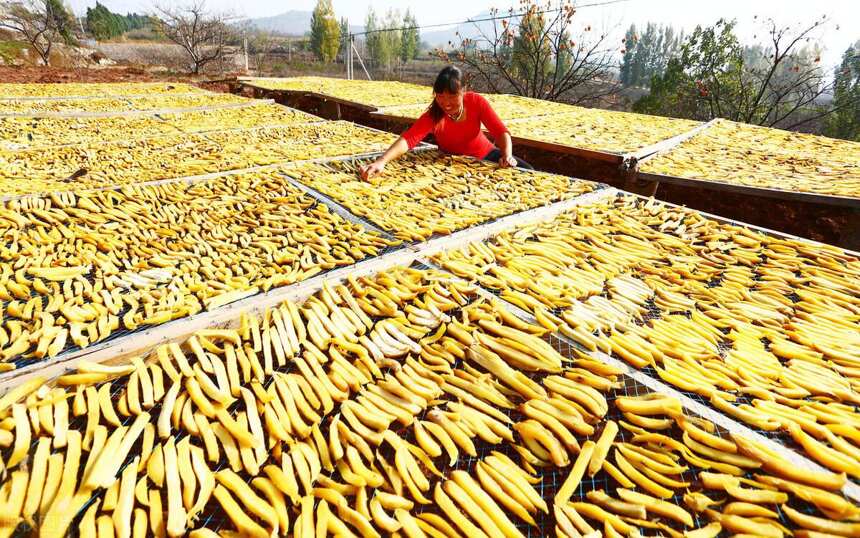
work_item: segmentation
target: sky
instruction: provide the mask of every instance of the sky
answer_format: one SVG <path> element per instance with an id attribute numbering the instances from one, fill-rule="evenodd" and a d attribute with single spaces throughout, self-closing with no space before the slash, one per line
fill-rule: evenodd
<path id="1" fill-rule="evenodd" d="M 606 27 L 623 36 L 623 31 L 630 23 L 643 24 L 649 21 L 673 25 L 689 32 L 698 24 L 711 24 L 720 18 L 734 18 L 738 20 L 738 32 L 743 42 L 760 41 L 763 37 L 760 25 L 754 23 L 754 16 L 761 20 L 772 16 L 780 24 L 806 24 L 823 15 L 829 16 L 831 22 L 825 31 L 819 33 L 824 50 L 822 57 L 823 65 L 829 67 L 837 64 L 846 48 L 860 38 L 860 0 L 736 0 L 697 1 L 685 0 L 622 0 L 608 5 L 587 7 L 607 0 L 579 0 L 576 4 L 582 6 L 577 16 L 598 28 Z M 337 17 L 345 16 L 354 24 L 362 24 L 370 5 L 378 12 L 384 12 L 391 8 L 403 11 L 409 8 L 415 15 L 420 24 L 434 24 L 461 21 L 494 7 L 506 10 L 513 0 L 332 0 Z M 317 0 L 206 0 L 209 7 L 249 17 L 260 17 L 274 15 L 290 10 L 312 10 Z M 124 12 L 128 11 L 151 12 L 155 0 L 99 0 L 113 11 Z M 88 6 L 95 6 L 95 0 L 67 0 L 77 14 L 83 14 Z"/>

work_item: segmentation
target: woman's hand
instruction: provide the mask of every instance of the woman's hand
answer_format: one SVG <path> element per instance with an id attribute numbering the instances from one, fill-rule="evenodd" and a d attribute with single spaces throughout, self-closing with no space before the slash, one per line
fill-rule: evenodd
<path id="1" fill-rule="evenodd" d="M 516 167 L 518 163 L 516 159 L 512 156 L 503 156 L 499 159 L 499 167 L 503 168 L 512 167 Z"/>
<path id="2" fill-rule="evenodd" d="M 378 159 L 373 162 L 367 165 L 360 166 L 359 169 L 360 175 L 362 179 L 367 180 L 381 174 L 384 170 L 387 163 Z"/>

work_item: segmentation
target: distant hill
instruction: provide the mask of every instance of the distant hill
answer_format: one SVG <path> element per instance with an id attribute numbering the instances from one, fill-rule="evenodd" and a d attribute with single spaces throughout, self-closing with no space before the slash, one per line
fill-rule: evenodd
<path id="1" fill-rule="evenodd" d="M 280 14 L 267 17 L 255 18 L 247 20 L 251 26 L 260 30 L 282 35 L 295 36 L 300 36 L 304 35 L 310 31 L 310 23 L 312 15 L 312 11 L 291 10 Z M 351 32 L 362 32 L 365 27 L 356 25 L 350 25 Z"/>
<path id="2" fill-rule="evenodd" d="M 479 34 L 474 23 L 463 23 L 455 26 L 438 30 L 426 31 L 421 31 L 421 40 L 434 47 L 447 45 L 449 41 L 457 45 L 466 37 L 475 37 Z M 489 17 L 489 12 L 483 12 L 468 18 L 471 19 L 479 19 Z M 492 30 L 492 22 L 476 23 L 484 29 Z M 461 37 L 457 37 L 457 32 L 461 33 Z"/>
<path id="3" fill-rule="evenodd" d="M 483 21 L 478 23 L 466 22 L 444 29 L 431 31 L 421 32 L 421 41 L 426 43 L 433 47 L 445 47 L 450 42 L 457 46 L 466 38 L 480 38 L 481 34 L 489 36 L 493 36 L 493 25 L 498 24 L 501 33 L 501 21 Z M 470 20 L 484 19 L 493 16 L 490 12 L 486 11 L 467 18 Z M 511 24 L 518 24 L 518 19 L 514 18 Z M 506 13 L 500 11 L 497 15 L 503 15 Z M 457 36 L 458 31 L 460 35 Z"/>
<path id="4" fill-rule="evenodd" d="M 254 27 L 260 30 L 283 35 L 296 36 L 302 36 L 310 31 L 311 11 L 292 10 L 273 16 L 249 19 L 248 22 Z M 478 38 L 482 32 L 492 36 L 494 21 L 485 21 L 478 23 L 466 22 L 439 30 L 421 31 L 421 41 L 426 43 L 433 47 L 446 47 L 450 41 L 458 46 L 463 38 Z M 470 16 L 469 20 L 483 19 L 491 16 L 490 12 L 486 11 Z M 356 34 L 364 31 L 364 25 L 350 25 L 350 30 Z M 461 37 L 456 36 L 458 31 Z"/>

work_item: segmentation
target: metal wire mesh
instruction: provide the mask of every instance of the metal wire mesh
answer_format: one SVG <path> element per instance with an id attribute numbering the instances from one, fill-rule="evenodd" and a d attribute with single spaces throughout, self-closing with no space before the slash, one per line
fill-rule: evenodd
<path id="1" fill-rule="evenodd" d="M 351 263 L 321 270 L 315 277 L 324 276 L 332 271 L 352 267 L 373 257 L 383 256 L 406 248 L 404 243 L 395 244 L 377 247 L 376 254 L 372 255 L 365 253 L 363 257 Z M 153 328 L 155 325 L 144 325 L 131 330 L 123 325 L 112 331 L 107 338 L 93 342 L 88 346 L 103 345 L 128 336 L 141 333 Z M 36 366 L 44 360 L 33 355 L 17 356 L 6 362 L 13 363 L 18 370 L 25 368 Z M 396 241 L 392 236 L 369 223 L 358 219 L 349 221 L 357 224 L 389 241 Z M 302 212 L 308 214 L 321 204 L 326 205 L 324 201 L 319 200 L 307 192 L 305 196 L 310 203 Z M 64 349 L 61 356 L 75 354 L 86 348 L 70 342 Z M 47 305 L 50 298 L 42 295 L 31 288 L 30 299 L 37 298 L 42 302 L 42 308 Z M 124 301 L 117 316 L 121 319 L 132 308 Z M 92 287 L 96 283 L 95 279 L 91 274 L 84 277 Z M 0 307 L 5 311 L 11 301 L 0 301 Z"/>
<path id="2" fill-rule="evenodd" d="M 690 318 L 693 311 L 687 310 L 676 312 L 664 310 L 656 304 L 653 294 L 645 304 L 646 312 L 640 317 L 633 317 L 629 320 L 636 326 L 650 325 L 662 319 L 666 314 L 677 314 Z M 807 457 L 806 453 L 785 430 L 765 430 L 750 424 L 745 424 L 747 428 L 760 435 L 777 441 L 801 455 Z M 731 329 L 725 328 L 721 330 L 723 338 L 719 340 L 715 348 L 710 350 L 715 356 L 723 361 L 734 348 L 733 341 L 727 337 Z M 763 252 L 758 255 L 757 261 L 745 267 L 756 286 L 766 282 L 762 277 L 762 270 L 769 260 Z M 716 412 L 721 413 L 713 407 L 708 396 L 673 386 L 673 388 L 691 400 L 711 408 Z M 479 277 L 476 282 L 487 292 L 497 297 L 504 298 L 506 290 L 493 285 L 491 281 Z M 726 270 L 731 267 L 727 266 L 704 284 L 708 289 L 724 285 Z M 737 392 L 735 405 L 747 404 L 752 406 L 754 398 Z M 640 370 L 650 377 L 656 379 L 662 378 L 653 366 L 646 366 Z M 547 308 L 553 315 L 560 316 L 567 307 Z M 793 303 L 801 302 L 801 297 L 796 293 L 785 295 Z M 812 402 L 819 398 L 811 394 L 804 400 Z M 619 192 L 617 199 L 629 198 L 631 196 Z M 645 204 L 648 200 L 636 198 L 636 204 Z M 610 353 L 616 360 L 624 361 L 623 357 Z M 600 295 L 608 297 L 607 289 L 604 283 L 604 290 Z M 671 264 L 670 260 L 653 262 Z M 767 349 L 769 341 L 762 341 Z M 601 337 L 595 331 L 592 336 Z M 489 238 L 485 243 L 493 240 Z"/>
<path id="3" fill-rule="evenodd" d="M 394 233 L 398 231 L 374 220 L 372 212 L 366 214 L 344 207 L 335 197 L 319 191 L 304 183 L 300 177 L 291 174 L 287 168 L 283 173 L 295 181 L 301 184 L 314 193 L 313 195 L 352 215 L 351 221 L 360 223 L 367 227 L 389 233 Z M 489 224 L 504 218 L 519 214 L 536 208 L 580 196 L 587 193 L 565 195 L 565 192 L 560 192 L 558 196 L 542 204 L 520 209 L 503 215 L 487 214 L 485 218 L 479 222 L 473 223 L 468 226 L 460 226 L 454 230 L 459 231 L 472 226 Z M 317 162 L 316 164 L 330 173 L 343 172 L 337 167 L 346 164 L 353 168 L 369 162 L 369 157 L 365 156 L 340 158 Z M 417 245 L 423 242 L 449 236 L 445 233 L 435 232 L 422 240 L 414 240 L 404 241 L 409 245 Z M 422 198 L 429 202 L 445 203 L 448 198 L 431 196 Z M 593 188 L 591 192 L 609 188 L 607 184 L 590 182 Z M 567 177 L 570 187 L 585 180 Z M 435 151 L 432 148 L 425 148 L 423 152 Z M 527 174 L 530 170 L 520 169 Z"/>
<path id="4" fill-rule="evenodd" d="M 365 218 L 354 213 L 330 197 L 322 193 L 310 186 L 303 183 L 296 177 L 290 174 L 288 170 L 281 170 L 279 174 L 288 179 L 295 187 L 303 190 L 306 195 L 327 206 L 334 212 L 343 218 L 352 223 L 360 225 L 366 229 L 371 230 L 375 232 L 389 240 L 395 240 L 395 237 L 376 224 Z M 326 166 L 324 162 L 320 165 Z"/>
<path id="5" fill-rule="evenodd" d="M 455 470 L 462 470 L 473 474 L 478 463 L 496 450 L 516 461 L 521 457 L 509 443 L 492 444 L 474 437 L 476 456 L 461 455 L 454 466 L 450 466 L 444 455 L 433 461 L 446 478 Z M 619 422 L 625 419 L 613 403 L 620 396 L 641 396 L 653 391 L 632 377 L 620 375 L 617 386 L 605 393 L 610 411 L 591 436 L 577 436 L 578 441 L 596 440 L 602 432 L 602 425 L 609 419 Z M 570 468 L 538 467 L 536 475 L 540 480 L 534 487 L 549 504 L 568 474 Z M 593 477 L 585 477 L 573 495 L 573 501 L 587 501 L 588 492 L 602 490 L 612 496 L 619 485 L 606 472 L 599 472 Z M 535 513 L 536 526 L 531 526 L 509 514 L 519 530 L 528 537 L 552 535 L 555 524 L 554 514 Z M 200 515 L 197 525 L 218 531 L 232 526 L 217 501 L 211 500 Z M 582 356 L 579 347 L 549 334 L 546 339 L 566 359 L 572 360 Z M 689 465 L 690 468 L 674 478 L 689 483 L 687 491 L 701 491 L 702 486 L 697 477 L 701 469 Z M 121 379 L 107 382 L 111 387 L 112 400 L 117 403 L 126 384 Z M 415 443 L 413 429 L 398 426 L 396 430 L 400 437 Z M 793 499 L 791 506 L 806 513 L 816 513 L 815 507 Z M 515 407 L 502 411 L 515 422 L 527 418 Z M 630 442 L 633 434 L 621 427 L 617 438 L 618 442 Z M 439 507 L 432 503 L 418 506 L 414 512 L 429 511 L 439 513 Z M 298 371 L 290 361 L 281 366 L 275 366 L 276 371 L 284 373 Z M 434 404 L 434 408 L 444 408 L 445 402 L 457 400 L 446 393 Z M 70 426 L 83 430 L 87 416 L 75 417 Z M 222 451 L 221 458 L 213 468 L 216 472 L 230 464 Z M 140 449 L 140 439 L 132 449 L 123 466 L 128 465 Z M 661 432 L 680 440 L 680 430 L 674 425 L 671 430 Z M 679 492 L 668 501 L 683 506 L 683 492 Z M 644 536 L 660 535 L 660 529 L 641 528 Z M 237 400 L 227 410 L 233 416 L 243 404 Z M 708 491 L 708 495 L 716 500 L 728 499 L 726 494 Z M 71 535 L 76 535 L 78 523 L 89 504 L 76 517 Z M 678 531 L 685 529 L 680 525 L 666 519 L 663 523 Z M 696 527 L 706 525 L 707 521 L 692 513 Z M 727 439 L 727 432 L 717 426 L 713 434 Z M 175 437 L 177 443 L 189 434 L 180 428 Z M 425 270 L 434 268 L 416 261 L 411 267 Z M 789 522 L 777 508 L 773 507 L 780 516 L 780 523 L 789 526 Z M 328 422 L 325 418 L 319 426 L 327 437 Z M 159 412 L 161 403 L 148 411 L 155 417 Z M 241 469 L 238 474 L 246 481 L 253 479 Z M 134 416 L 122 417 L 123 425 L 129 425 Z M 273 381 L 273 376 L 268 376 L 263 386 L 267 389 Z M 514 403 L 519 404 L 523 399 L 512 396 Z M 537 381 L 543 374 L 530 374 Z M 427 409 L 418 418 L 426 418 Z M 458 316 L 460 311 L 453 311 L 452 315 Z M 460 367 L 460 360 L 452 366 Z M 334 478 L 335 473 L 324 473 Z M 96 497 L 103 497 L 103 490 Z M 380 450 L 391 450 L 384 446 Z"/>

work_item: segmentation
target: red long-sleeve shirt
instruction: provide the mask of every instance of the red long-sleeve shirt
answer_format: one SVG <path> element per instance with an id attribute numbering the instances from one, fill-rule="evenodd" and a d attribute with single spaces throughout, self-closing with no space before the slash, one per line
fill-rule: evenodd
<path id="1" fill-rule="evenodd" d="M 414 147 L 429 134 L 433 133 L 440 149 L 448 153 L 466 155 L 481 159 L 494 149 L 494 146 L 482 131 L 482 124 L 486 127 L 494 140 L 498 140 L 508 130 L 486 99 L 478 93 L 466 92 L 463 98 L 463 104 L 465 111 L 465 118 L 458 122 L 453 121 L 446 114 L 436 123 L 427 110 L 402 135 L 407 142 L 410 149 Z"/>

